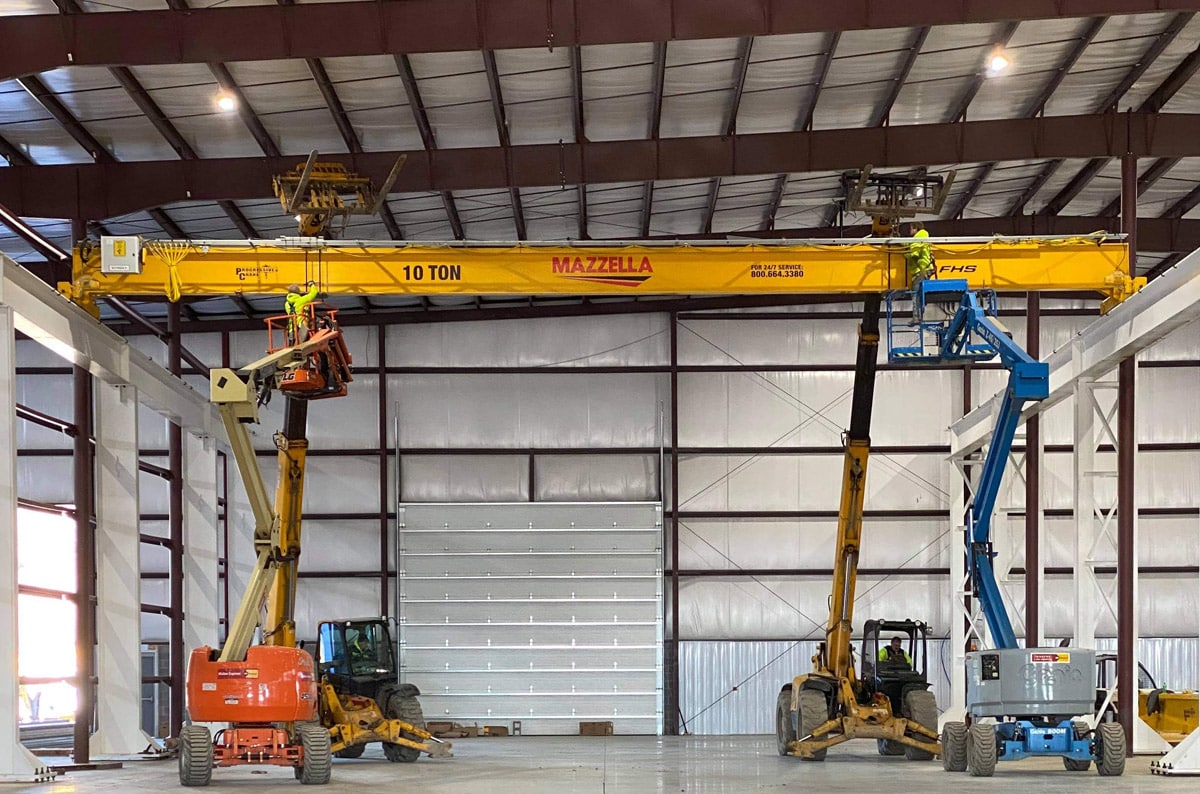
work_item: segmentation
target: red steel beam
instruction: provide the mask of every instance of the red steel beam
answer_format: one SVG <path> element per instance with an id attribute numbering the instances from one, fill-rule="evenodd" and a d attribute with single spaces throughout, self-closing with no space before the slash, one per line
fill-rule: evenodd
<path id="1" fill-rule="evenodd" d="M 1174 16 L 1170 22 L 1126 73 L 1121 81 L 1095 108 L 1095 112 L 1117 111 L 1120 100 L 1150 66 L 1175 39 L 1193 17 L 1193 13 L 1181 13 Z M 1009 209 L 1009 214 L 1019 214 L 1063 164 L 1063 160 L 1058 159 L 1046 164 Z"/>
<path id="2" fill-rule="evenodd" d="M 563 184 L 629 182 L 844 170 L 869 162 L 880 168 L 1046 158 L 1118 157 L 1128 151 L 1140 157 L 1182 157 L 1200 155 L 1200 114 L 1143 114 L 1133 113 L 1051 117 L 766 134 L 530 145 L 407 152 L 408 160 L 393 189 L 396 193 L 557 186 Z M 295 158 L 262 157 L 8 167 L 0 169 L 0 203 L 21 216 L 106 218 L 176 201 L 271 198 L 271 177 L 292 167 Z M 340 157 L 352 171 L 384 175 L 400 152 L 374 152 Z"/>
<path id="3" fill-rule="evenodd" d="M 1194 10 L 1193 0 L 1061 0 L 1052 3 L 1027 0 L 993 0 L 986 2 L 859 0 L 843 3 L 816 3 L 806 0 L 612 0 L 601 4 L 565 0 L 385 0 L 381 2 L 352 2 L 200 8 L 181 13 L 164 10 L 98 14 L 10 16 L 0 19 L 0 80 L 66 66 L 132 66 L 459 51 L 734 37 L 1065 18 Z"/>

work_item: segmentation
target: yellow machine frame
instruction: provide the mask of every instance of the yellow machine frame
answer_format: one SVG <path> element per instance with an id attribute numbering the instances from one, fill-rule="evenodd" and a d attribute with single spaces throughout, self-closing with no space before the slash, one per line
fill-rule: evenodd
<path id="1" fill-rule="evenodd" d="M 690 245 L 635 243 L 572 245 L 513 244 L 441 245 L 283 238 L 275 241 L 144 241 L 140 273 L 104 273 L 99 247 L 87 242 L 75 248 L 71 282 L 58 285 L 63 293 L 95 314 L 96 300 L 108 296 L 168 296 L 284 295 L 289 284 L 316 281 L 328 295 L 621 295 L 626 296 L 768 294 L 876 294 L 907 287 L 904 239 L 849 241 L 823 240 Z M 1145 281 L 1130 275 L 1128 249 L 1120 238 L 1099 234 L 1085 237 L 977 238 L 930 238 L 939 274 L 967 279 L 971 287 L 1011 291 L 1096 291 L 1116 303 L 1137 291 Z"/>

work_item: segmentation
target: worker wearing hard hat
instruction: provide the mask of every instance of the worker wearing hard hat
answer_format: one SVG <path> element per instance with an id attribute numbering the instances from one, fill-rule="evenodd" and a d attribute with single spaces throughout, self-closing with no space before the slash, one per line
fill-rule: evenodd
<path id="1" fill-rule="evenodd" d="M 878 653 L 878 661 L 893 664 L 902 664 L 911 669 L 912 663 L 910 656 L 903 648 L 903 638 L 899 636 L 894 636 L 891 640 L 889 645 L 882 647 Z"/>
<path id="2" fill-rule="evenodd" d="M 921 221 L 913 221 L 908 228 L 909 236 L 915 240 L 907 246 L 905 257 L 911 284 L 914 290 L 922 280 L 934 277 L 933 266 L 932 246 L 923 240 L 929 238 L 929 233 Z"/>
<path id="3" fill-rule="evenodd" d="M 306 339 L 308 335 L 308 326 L 305 308 L 318 297 L 318 285 L 311 281 L 307 283 L 308 291 L 302 292 L 298 284 L 290 284 L 285 301 L 285 309 L 289 319 L 288 326 L 289 341 L 293 344 L 298 344 Z"/>
<path id="4" fill-rule="evenodd" d="M 921 315 L 915 293 L 920 283 L 927 279 L 934 277 L 934 264 L 931 245 L 927 242 L 920 241 L 928 238 L 929 234 L 920 221 L 913 221 L 908 228 L 909 236 L 915 240 L 908 245 L 905 254 L 906 263 L 911 286 L 914 292 L 913 299 L 913 325 L 920 323 Z"/>

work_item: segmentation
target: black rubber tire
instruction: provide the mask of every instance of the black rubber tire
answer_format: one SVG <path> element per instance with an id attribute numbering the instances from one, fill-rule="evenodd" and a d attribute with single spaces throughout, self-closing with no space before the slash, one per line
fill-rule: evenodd
<path id="1" fill-rule="evenodd" d="M 824 694 L 816 690 L 801 690 L 798 700 L 799 720 L 799 728 L 798 733 L 800 737 L 809 736 L 813 730 L 828 720 L 828 705 Z M 806 761 L 819 762 L 825 760 L 827 749 L 822 749 L 813 753 L 811 757 L 800 756 Z"/>
<path id="2" fill-rule="evenodd" d="M 296 725 L 296 737 L 303 751 L 302 766 L 294 768 L 296 778 L 304 785 L 324 785 L 330 782 L 332 764 L 331 741 L 328 729 L 319 724 L 305 723 Z"/>
<path id="3" fill-rule="evenodd" d="M 791 708 L 791 689 L 781 691 L 777 699 L 776 722 L 777 749 L 780 756 L 786 756 L 790 755 L 789 744 L 796 739 L 795 724 L 792 719 Z"/>
<path id="4" fill-rule="evenodd" d="M 915 689 L 904 694 L 903 713 L 908 720 L 916 723 L 936 733 L 938 714 L 936 700 L 932 691 Z M 933 759 L 935 753 L 908 745 L 904 745 L 904 754 L 907 760 L 914 761 L 928 761 Z"/>
<path id="5" fill-rule="evenodd" d="M 966 772 L 968 755 L 968 729 L 963 721 L 947 722 L 943 728 L 941 735 L 943 769 L 952 772 Z"/>
<path id="6" fill-rule="evenodd" d="M 1092 763 L 1090 759 L 1074 759 L 1067 757 L 1062 758 L 1064 768 L 1068 771 L 1081 772 L 1085 772 L 1089 770 Z"/>
<path id="7" fill-rule="evenodd" d="M 366 748 L 366 744 L 361 744 L 346 747 L 334 753 L 334 757 L 346 759 L 354 759 L 362 756 Z"/>
<path id="8" fill-rule="evenodd" d="M 904 755 L 907 747 L 902 743 L 894 740 L 886 739 L 877 739 L 877 750 L 880 756 L 897 756 Z"/>
<path id="9" fill-rule="evenodd" d="M 211 733 L 207 727 L 192 725 L 187 725 L 181 729 L 179 739 L 179 753 L 178 760 L 180 785 L 188 787 L 201 787 L 209 785 L 211 780 L 214 754 Z"/>
<path id="10" fill-rule="evenodd" d="M 1115 723 L 1101 723 L 1096 729 L 1094 749 L 1097 773 L 1102 776 L 1122 776 L 1125 769 L 1126 755 L 1126 739 L 1124 731 L 1120 724 Z"/>
<path id="11" fill-rule="evenodd" d="M 967 772 L 974 777 L 993 777 L 997 760 L 996 751 L 996 738 L 994 726 L 985 724 L 973 724 L 968 728 L 967 753 Z"/>
<path id="12" fill-rule="evenodd" d="M 420 728 L 425 729 L 425 720 L 417 697 L 408 697 L 394 696 L 390 698 L 385 716 L 389 719 L 398 719 Z M 394 762 L 413 763 L 420 757 L 420 750 L 402 745 L 384 742 L 383 746 L 384 754 L 388 761 Z M 417 741 L 422 741 L 415 737 L 411 737 Z"/>

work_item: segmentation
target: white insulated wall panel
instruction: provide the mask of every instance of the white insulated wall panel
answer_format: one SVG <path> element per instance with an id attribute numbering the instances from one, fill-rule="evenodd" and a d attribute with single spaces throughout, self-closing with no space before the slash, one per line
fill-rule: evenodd
<path id="1" fill-rule="evenodd" d="M 74 504 L 73 459 L 69 456 L 37 457 L 19 456 L 17 460 L 17 497 L 47 504 Z"/>
<path id="2" fill-rule="evenodd" d="M 545 374 L 435 375 L 388 376 L 389 411 L 399 411 L 402 446 L 410 448 L 549 447 L 657 447 L 659 443 L 659 405 L 669 399 L 665 376 L 650 373 L 578 374 L 549 373 Z"/>
<path id="3" fill-rule="evenodd" d="M 770 520 L 746 520 L 686 519 L 680 521 L 680 566 L 681 570 L 780 569 L 828 569 L 833 565 L 836 533 L 836 519 Z M 868 518 L 863 521 L 863 545 L 859 564 L 864 569 L 905 567 L 916 568 L 949 566 L 946 522 L 883 518 Z"/>
<path id="4" fill-rule="evenodd" d="M 400 658 L 403 679 L 420 687 L 425 718 L 504 725 L 520 719 L 525 734 L 577 734 L 579 721 L 612 720 L 616 733 L 653 734 L 662 732 L 661 667 L 661 510 L 658 504 L 402 504 L 398 523 Z"/>
<path id="5" fill-rule="evenodd" d="M 388 366 L 409 367 L 433 366 L 444 367 L 614 366 L 661 365 L 669 364 L 669 330 L 667 314 L 635 314 L 608 316 L 517 320 L 389 326 L 386 330 Z"/>
<path id="6" fill-rule="evenodd" d="M 379 442 L 378 420 L 379 416 L 379 377 L 374 374 L 355 375 L 348 387 L 348 394 L 342 398 L 314 401 L 309 404 L 307 431 L 310 450 L 356 449 L 377 449 Z"/>
<path id="7" fill-rule="evenodd" d="M 690 319 L 680 322 L 677 336 L 679 363 L 685 365 L 823 364 L 840 365 L 853 364 L 856 356 L 858 319 L 805 319 L 801 313 L 782 315 L 789 319 L 771 320 L 710 320 Z"/>
<path id="8" fill-rule="evenodd" d="M 599 455 L 554 455 L 540 456 L 535 459 L 534 501 L 647 501 L 660 499 L 659 455 Z"/>
<path id="9" fill-rule="evenodd" d="M 825 576 L 786 578 L 759 576 L 754 578 L 713 576 L 680 580 L 680 639 L 778 639 L 823 637 L 828 617 L 830 578 Z M 948 577 L 912 575 L 908 576 L 859 576 L 855 600 L 856 625 L 868 617 L 925 620 L 938 632 L 945 632 L 953 615 Z"/>
<path id="10" fill-rule="evenodd" d="M 18 404 L 68 423 L 74 423 L 73 380 L 71 375 L 18 375 L 16 379 L 16 400 Z M 64 433 L 18 418 L 16 425 L 16 443 L 19 449 L 72 449 L 74 440 Z"/>
<path id="11" fill-rule="evenodd" d="M 509 456 L 431 455 L 401 455 L 401 501 L 426 502 L 474 502 L 529 501 L 529 475 L 528 456 L 518 455 Z"/>
<path id="12" fill-rule="evenodd" d="M 837 510 L 841 484 L 843 455 L 838 454 L 778 455 L 752 456 L 681 456 L 680 461 L 680 508 L 684 511 L 728 511 Z M 942 455 L 936 453 L 872 455 L 867 478 L 866 509 L 911 509 L 934 510 L 948 509 L 947 490 L 956 484 Z"/>
<path id="13" fill-rule="evenodd" d="M 298 638 L 315 640 L 317 636 L 317 626 L 320 621 L 377 616 L 381 615 L 380 582 L 379 578 L 347 577 L 348 578 L 304 579 L 298 585 L 295 620 Z M 231 603 L 236 607 L 240 595 L 233 597 Z"/>
<path id="14" fill-rule="evenodd" d="M 299 572 L 357 572 L 380 569 L 384 562 L 380 560 L 380 539 L 381 527 L 379 519 L 351 520 L 316 520 L 308 519 L 302 521 L 302 549 Z M 310 579 L 303 582 L 304 589 L 319 582 Z M 386 560 L 386 567 L 390 570 L 391 558 L 390 553 Z"/>
<path id="15" fill-rule="evenodd" d="M 829 372 L 744 372 L 682 373 L 679 378 L 680 443 L 684 446 L 840 446 L 840 435 L 848 424 L 853 382 L 852 371 Z M 946 444 L 946 429 L 952 420 L 951 410 L 961 389 L 959 373 L 945 370 L 902 371 L 889 370 L 878 373 L 872 425 L 872 442 L 877 445 Z"/>
<path id="16" fill-rule="evenodd" d="M 1176 330 L 1160 341 L 1148 348 L 1139 355 L 1139 359 L 1150 360 L 1186 360 L 1195 361 L 1200 359 L 1200 324 L 1193 322 Z"/>

